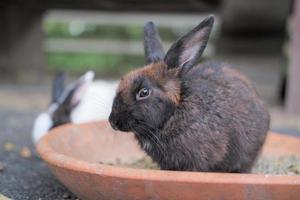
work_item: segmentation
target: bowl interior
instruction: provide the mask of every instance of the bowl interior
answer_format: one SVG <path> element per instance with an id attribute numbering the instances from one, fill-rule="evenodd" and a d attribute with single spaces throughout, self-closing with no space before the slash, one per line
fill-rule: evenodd
<path id="1" fill-rule="evenodd" d="M 78 160 L 83 160 L 88 162 L 97 163 L 112 163 L 119 162 L 130 163 L 136 160 L 143 158 L 145 155 L 143 151 L 140 148 L 132 133 L 119 132 L 112 129 L 107 122 L 101 122 L 97 123 L 89 124 L 77 126 L 67 129 L 60 129 L 62 130 L 66 130 L 65 132 L 61 132 L 61 135 L 52 135 L 51 140 L 48 140 L 49 144 L 54 151 L 60 154 L 72 157 Z"/>

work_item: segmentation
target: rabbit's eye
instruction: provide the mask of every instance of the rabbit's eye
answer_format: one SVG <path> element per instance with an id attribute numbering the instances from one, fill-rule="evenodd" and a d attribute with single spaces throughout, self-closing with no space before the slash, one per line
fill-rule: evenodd
<path id="1" fill-rule="evenodd" d="M 151 90 L 146 88 L 143 88 L 137 93 L 136 98 L 138 100 L 146 99 L 148 96 L 149 98 L 149 96 L 151 92 Z"/>

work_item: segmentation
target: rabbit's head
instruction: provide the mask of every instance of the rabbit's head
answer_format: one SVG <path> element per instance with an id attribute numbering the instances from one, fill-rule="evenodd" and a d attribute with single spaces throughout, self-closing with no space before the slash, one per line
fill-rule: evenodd
<path id="1" fill-rule="evenodd" d="M 48 111 L 51 115 L 53 122 L 53 128 L 57 126 L 72 122 L 71 117 L 72 113 L 75 109 L 80 103 L 84 97 L 85 92 L 86 93 L 88 86 L 92 81 L 94 77 L 94 71 L 88 71 L 78 79 L 65 87 L 64 82 L 64 75 L 58 75 L 55 79 L 53 83 L 52 92 L 52 102 L 50 106 Z"/>
<path id="2" fill-rule="evenodd" d="M 202 54 L 206 46 L 213 24 L 214 20 L 213 16 L 209 16 L 196 27 L 188 33 L 176 41 L 171 47 L 166 54 L 164 54 L 159 35 L 153 23 L 149 21 L 144 28 L 144 45 L 146 61 L 146 66 L 133 71 L 125 75 L 121 80 L 115 96 L 109 120 L 113 128 L 122 131 L 144 132 L 143 129 L 159 129 L 163 127 L 165 123 L 173 114 L 180 105 L 181 97 L 181 86 L 183 75 L 189 71 L 196 63 Z"/>

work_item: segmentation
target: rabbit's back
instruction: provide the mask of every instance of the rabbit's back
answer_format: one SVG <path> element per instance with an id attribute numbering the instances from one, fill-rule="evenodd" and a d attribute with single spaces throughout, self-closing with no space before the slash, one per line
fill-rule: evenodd
<path id="1" fill-rule="evenodd" d="M 182 86 L 182 97 L 184 102 L 189 103 L 189 100 L 196 99 L 200 106 L 199 110 L 204 109 L 208 112 L 220 113 L 224 112 L 224 115 L 228 114 L 232 117 L 244 118 L 251 120 L 252 124 L 256 124 L 256 128 L 261 124 L 260 128 L 263 129 L 269 128 L 269 115 L 265 105 L 260 98 L 253 84 L 249 79 L 239 72 L 226 64 L 214 62 L 207 62 L 197 66 L 192 69 L 183 77 Z"/>
<path id="2" fill-rule="evenodd" d="M 172 121 L 176 123 L 177 127 L 180 126 L 188 132 L 181 140 L 186 146 L 183 148 L 193 148 L 188 151 L 194 151 L 197 155 L 197 147 L 199 150 L 199 157 L 210 160 L 202 170 L 213 171 L 227 171 L 238 172 L 249 171 L 265 139 L 269 126 L 269 114 L 264 104 L 259 98 L 257 93 L 251 82 L 244 76 L 232 68 L 220 63 L 214 63 L 210 62 L 197 65 L 182 77 L 182 100 L 181 107 L 177 112 L 183 114 L 176 120 L 181 120 L 181 122 Z M 193 141 L 199 145 L 186 145 L 193 142 Z M 200 168 L 203 167 L 199 162 Z"/>

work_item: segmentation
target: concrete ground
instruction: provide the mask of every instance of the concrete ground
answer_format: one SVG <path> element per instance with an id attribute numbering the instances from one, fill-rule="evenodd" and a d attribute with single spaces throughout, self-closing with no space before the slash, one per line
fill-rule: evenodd
<path id="1" fill-rule="evenodd" d="M 31 133 L 32 123 L 37 114 L 37 111 L 24 110 L 9 108 L 5 109 L 1 106 L 0 111 L 0 162 L 3 168 L 0 172 L 0 200 L 1 198 L 1 194 L 9 198 L 17 200 L 38 200 L 70 199 L 75 199 L 77 198 L 53 176 L 44 162 L 38 157 L 31 139 Z"/>

